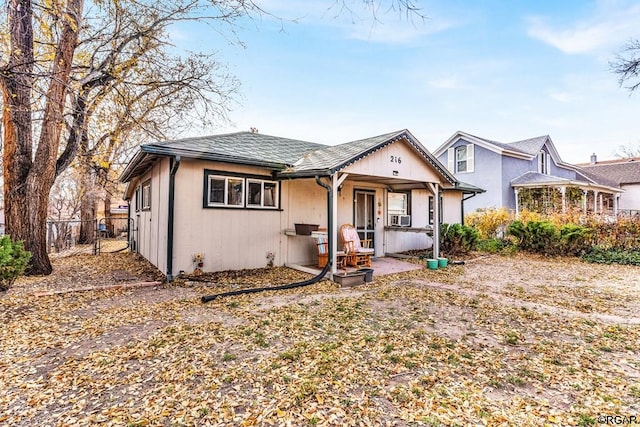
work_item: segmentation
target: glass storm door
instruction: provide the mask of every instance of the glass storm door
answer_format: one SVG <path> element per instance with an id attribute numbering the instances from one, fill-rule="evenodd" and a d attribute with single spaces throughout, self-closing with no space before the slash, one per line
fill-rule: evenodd
<path id="1" fill-rule="evenodd" d="M 375 192 L 362 190 L 355 190 L 354 207 L 354 225 L 361 239 L 370 239 L 371 241 L 370 247 L 374 249 L 375 209 Z"/>

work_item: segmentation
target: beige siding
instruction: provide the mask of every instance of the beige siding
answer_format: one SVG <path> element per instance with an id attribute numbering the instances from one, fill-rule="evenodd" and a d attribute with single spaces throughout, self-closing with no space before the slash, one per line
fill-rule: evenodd
<path id="1" fill-rule="evenodd" d="M 407 179 L 422 182 L 440 182 L 440 178 L 434 170 L 425 162 L 424 158 L 415 152 L 411 145 L 403 141 L 393 143 L 345 168 L 343 172 L 392 178 Z"/>
<path id="2" fill-rule="evenodd" d="M 296 180 L 284 181 L 282 187 L 287 189 L 283 194 L 283 207 L 284 211 L 282 229 L 294 229 L 296 223 L 315 224 L 324 229 L 328 229 L 327 198 L 327 190 L 316 183 L 315 179 L 300 179 Z M 286 240 L 286 251 L 285 258 L 283 263 L 292 264 L 310 265 L 317 261 L 317 250 L 311 236 L 283 236 Z"/>
<path id="3" fill-rule="evenodd" d="M 159 162 L 145 175 L 140 179 L 139 186 L 151 179 L 151 209 L 134 212 L 135 224 L 137 231 L 136 243 L 138 252 L 152 263 L 157 266 L 160 271 L 166 272 L 167 201 L 168 187 L 168 160 L 164 159 Z"/>
<path id="4" fill-rule="evenodd" d="M 261 169 L 241 166 L 234 167 L 200 161 L 186 160 L 181 163 L 176 176 L 173 273 L 177 274 L 181 271 L 190 272 L 194 270 L 193 257 L 197 252 L 204 255 L 204 271 L 211 271 L 264 267 L 268 264 L 267 253 L 271 252 L 275 254 L 274 265 L 283 264 L 283 248 L 287 247 L 282 241 L 285 237 L 281 231 L 281 211 L 264 209 L 208 208 L 203 207 L 204 187 L 204 173 L 206 169 L 264 176 L 268 180 L 269 172 Z"/>
<path id="5" fill-rule="evenodd" d="M 461 212 L 461 201 L 462 193 L 458 191 L 447 191 L 443 193 L 443 200 L 442 204 L 443 206 L 442 211 L 443 218 L 442 222 L 450 224 L 455 223 L 462 223 Z"/>

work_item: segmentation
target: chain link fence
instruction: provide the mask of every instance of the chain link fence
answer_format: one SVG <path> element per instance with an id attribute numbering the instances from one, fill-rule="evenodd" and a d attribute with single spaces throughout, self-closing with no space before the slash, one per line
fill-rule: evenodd
<path id="1" fill-rule="evenodd" d="M 47 222 L 47 246 L 49 255 L 64 256 L 81 253 L 96 254 L 129 250 L 130 244 L 130 237 L 134 228 L 132 219 L 119 217 L 108 217 L 86 221 L 78 220 L 59 220 Z"/>

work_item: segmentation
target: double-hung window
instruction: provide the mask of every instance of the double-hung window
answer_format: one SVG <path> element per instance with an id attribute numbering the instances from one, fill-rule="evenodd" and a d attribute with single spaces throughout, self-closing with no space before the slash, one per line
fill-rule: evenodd
<path id="1" fill-rule="evenodd" d="M 226 176 L 209 175 L 208 184 L 208 191 L 207 206 L 244 207 L 244 179 L 236 177 Z"/>
<path id="2" fill-rule="evenodd" d="M 548 175 L 550 172 L 549 154 L 545 151 L 541 150 L 538 156 L 538 171 L 539 173 Z"/>
<path id="3" fill-rule="evenodd" d="M 142 184 L 141 193 L 142 210 L 150 210 L 151 208 L 151 181 L 149 180 Z"/>
<path id="4" fill-rule="evenodd" d="M 247 207 L 264 208 L 277 208 L 278 183 L 273 181 L 269 181 L 254 179 L 247 179 L 247 185 L 248 189 L 247 194 Z"/>
<path id="5" fill-rule="evenodd" d="M 454 148 L 454 146 L 448 150 L 448 169 L 454 173 L 467 173 L 474 172 L 474 144 L 467 144 L 465 145 L 460 145 Z"/>

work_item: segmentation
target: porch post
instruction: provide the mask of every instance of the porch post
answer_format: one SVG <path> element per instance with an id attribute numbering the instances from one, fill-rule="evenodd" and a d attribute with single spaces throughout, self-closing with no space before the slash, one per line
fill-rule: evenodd
<path id="1" fill-rule="evenodd" d="M 559 187 L 561 193 L 562 207 L 562 212 L 563 214 L 566 213 L 566 186 L 563 186 Z"/>
<path id="2" fill-rule="evenodd" d="M 613 196 L 614 202 L 614 216 L 616 216 L 617 218 L 618 212 L 619 200 L 619 196 L 618 194 L 614 194 Z"/>
<path id="3" fill-rule="evenodd" d="M 441 215 L 440 208 L 440 200 L 439 187 L 438 183 L 426 183 L 434 195 L 434 199 L 433 240 L 433 257 L 435 258 L 439 257 L 440 253 L 440 219 Z"/>
<path id="4" fill-rule="evenodd" d="M 518 218 L 519 214 L 519 188 L 514 188 L 515 200 L 515 215 L 516 219 Z"/>
<path id="5" fill-rule="evenodd" d="M 582 201 L 583 215 L 586 215 L 587 213 L 587 198 L 588 190 L 584 190 L 583 188 L 583 199 Z"/>
<path id="6" fill-rule="evenodd" d="M 332 216 L 332 221 L 327 221 L 331 224 L 331 228 L 332 229 L 328 230 L 330 242 L 330 246 L 332 249 L 331 258 L 333 261 L 331 268 L 331 273 L 332 277 L 337 271 L 336 263 L 337 257 L 337 238 L 338 230 L 336 222 L 337 218 L 338 192 L 338 174 L 334 173 L 332 176 L 332 196 L 334 201 L 331 214 Z"/>
<path id="7" fill-rule="evenodd" d="M 597 214 L 598 212 L 598 198 L 599 194 L 598 192 L 594 190 L 594 214 Z"/>
<path id="8" fill-rule="evenodd" d="M 332 186 L 332 195 L 334 203 L 333 203 L 331 215 L 333 220 L 328 222 L 331 224 L 331 230 L 328 230 L 328 236 L 331 241 L 331 246 L 332 250 L 331 259 L 333 259 L 333 263 L 331 267 L 331 275 L 333 276 L 337 271 L 337 265 L 338 237 L 338 226 L 337 222 L 338 214 L 338 190 L 340 186 L 345 181 L 349 174 L 343 173 L 339 178 L 337 172 L 331 176 Z"/>

